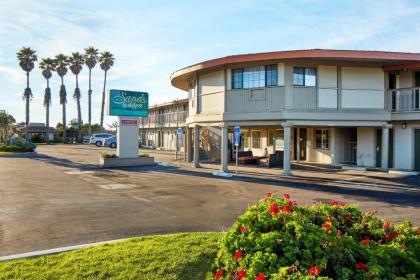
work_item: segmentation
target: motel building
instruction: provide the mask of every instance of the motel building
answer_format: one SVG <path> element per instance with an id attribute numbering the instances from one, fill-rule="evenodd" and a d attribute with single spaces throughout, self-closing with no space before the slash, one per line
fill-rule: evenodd
<path id="1" fill-rule="evenodd" d="M 234 159 L 233 128 L 239 125 L 241 130 L 240 155 L 253 158 L 279 156 L 284 175 L 291 174 L 291 161 L 335 165 L 348 165 L 364 167 L 376 167 L 381 169 L 420 170 L 420 53 L 312 49 L 310 50 L 284 51 L 229 56 L 206 61 L 178 70 L 171 75 L 171 82 L 174 87 L 188 92 L 188 100 L 186 105 L 185 140 L 186 159 L 198 167 L 204 150 L 208 159 L 220 161 L 221 171 L 228 172 L 228 163 Z M 157 132 L 157 138 L 166 132 Z"/>

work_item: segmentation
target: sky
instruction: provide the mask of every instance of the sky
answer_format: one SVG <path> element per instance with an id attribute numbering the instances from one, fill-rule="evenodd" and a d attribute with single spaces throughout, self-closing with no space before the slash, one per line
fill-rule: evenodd
<path id="1" fill-rule="evenodd" d="M 102 51 L 109 51 L 115 55 L 115 63 L 109 72 L 107 89 L 122 89 L 148 92 L 150 105 L 187 97 L 187 93 L 172 87 L 170 83 L 170 75 L 178 69 L 210 59 L 236 54 L 286 50 L 319 48 L 415 52 L 420 53 L 420 0 L 362 1 L 308 0 L 286 1 L 276 0 L 272 1 L 230 0 L 195 1 L 88 0 L 0 0 L 0 110 L 5 109 L 20 122 L 25 120 L 25 106 L 22 96 L 25 86 L 25 74 L 18 65 L 15 53 L 23 46 L 34 48 L 39 58 L 52 57 L 59 53 L 70 54 L 76 51 L 82 52 L 87 46 L 93 46 Z M 30 106 L 30 122 L 45 122 L 45 109 L 43 105 L 43 96 L 46 84 L 37 65 L 30 75 L 30 84 L 34 97 Z M 93 122 L 99 122 L 103 72 L 98 66 L 93 71 Z M 50 122 L 54 125 L 62 119 L 59 97 L 59 77 L 55 74 L 51 80 L 52 100 Z M 72 97 L 76 79 L 69 71 L 65 78 L 68 100 L 67 121 L 77 117 L 76 103 Z M 80 87 L 82 94 L 82 120 L 87 123 L 87 110 L 88 72 L 85 66 L 80 75 Z M 113 117 L 105 117 L 105 123 L 111 124 Z"/>

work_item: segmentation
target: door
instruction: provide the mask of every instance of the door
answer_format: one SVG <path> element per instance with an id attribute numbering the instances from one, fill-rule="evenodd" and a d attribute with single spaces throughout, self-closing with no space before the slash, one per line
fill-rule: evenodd
<path id="1" fill-rule="evenodd" d="M 415 146 L 415 153 L 414 151 L 415 157 L 415 170 L 420 171 L 420 129 L 416 129 L 414 132 L 415 140 L 414 138 Z"/>
<path id="2" fill-rule="evenodd" d="M 301 128 L 300 131 L 299 148 L 300 146 L 299 156 L 300 154 L 300 160 L 306 160 L 306 152 L 307 134 L 307 129 L 305 128 Z"/>

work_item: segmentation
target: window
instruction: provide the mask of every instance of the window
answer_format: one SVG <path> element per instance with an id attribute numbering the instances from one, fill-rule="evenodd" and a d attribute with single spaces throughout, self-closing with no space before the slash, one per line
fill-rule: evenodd
<path id="1" fill-rule="evenodd" d="M 277 86 L 277 76 L 278 78 L 277 69 L 277 65 L 273 64 L 274 65 L 260 66 L 252 67 L 237 69 L 232 70 L 232 89 L 252 88 L 256 88 L 268 86 Z"/>
<path id="2" fill-rule="evenodd" d="M 277 86 L 277 80 L 278 76 L 277 71 L 277 65 L 275 64 L 271 65 L 269 65 L 265 66 L 265 72 L 266 78 L 265 76 L 266 82 L 266 86 Z"/>
<path id="3" fill-rule="evenodd" d="M 315 148 L 320 149 L 328 149 L 329 147 L 329 130 L 327 129 L 316 129 L 315 132 Z"/>
<path id="4" fill-rule="evenodd" d="M 258 130 L 253 130 L 255 131 L 251 131 L 252 148 L 256 149 L 260 149 L 261 147 L 261 132 Z"/>
<path id="5" fill-rule="evenodd" d="M 268 146 L 273 146 L 275 143 L 276 148 L 283 147 L 284 147 L 284 133 L 283 129 L 277 129 L 275 130 L 269 130 L 268 133 Z"/>
<path id="6" fill-rule="evenodd" d="M 233 78 L 232 83 L 232 88 L 235 89 L 239 89 L 243 88 L 243 69 L 233 69 L 232 74 Z"/>
<path id="7" fill-rule="evenodd" d="M 317 81 L 316 80 L 316 68 L 308 67 L 294 67 L 293 70 L 293 84 L 296 86 L 316 86 Z"/>
<path id="8" fill-rule="evenodd" d="M 243 145 L 243 148 L 247 148 L 246 149 L 250 148 L 250 144 L 249 133 L 248 131 L 243 131 L 241 134 L 241 141 Z"/>

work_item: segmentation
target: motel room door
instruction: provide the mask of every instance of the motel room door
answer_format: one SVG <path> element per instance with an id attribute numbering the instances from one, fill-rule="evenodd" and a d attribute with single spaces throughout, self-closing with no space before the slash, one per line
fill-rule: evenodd
<path id="1" fill-rule="evenodd" d="M 415 160 L 415 164 L 414 169 L 418 171 L 420 171 L 420 129 L 415 129 L 414 132 L 414 144 L 415 153 L 414 151 Z"/>
<path id="2" fill-rule="evenodd" d="M 377 138 L 376 147 L 376 167 L 381 167 L 382 147 L 382 129 L 378 129 L 377 131 L 376 140 Z M 394 143 L 394 139 L 393 135 L 394 133 L 393 129 L 389 129 L 389 142 L 388 161 L 388 166 L 389 168 L 393 168 L 393 161 L 394 163 L 393 157 Z"/>
<path id="3" fill-rule="evenodd" d="M 294 131 L 294 156 L 294 160 L 297 160 L 298 151 L 297 150 L 297 143 L 298 139 L 297 134 L 297 130 L 299 129 L 299 156 L 300 156 L 299 160 L 301 160 L 305 161 L 306 159 L 306 152 L 307 134 L 307 130 L 306 128 L 295 128 Z"/>

